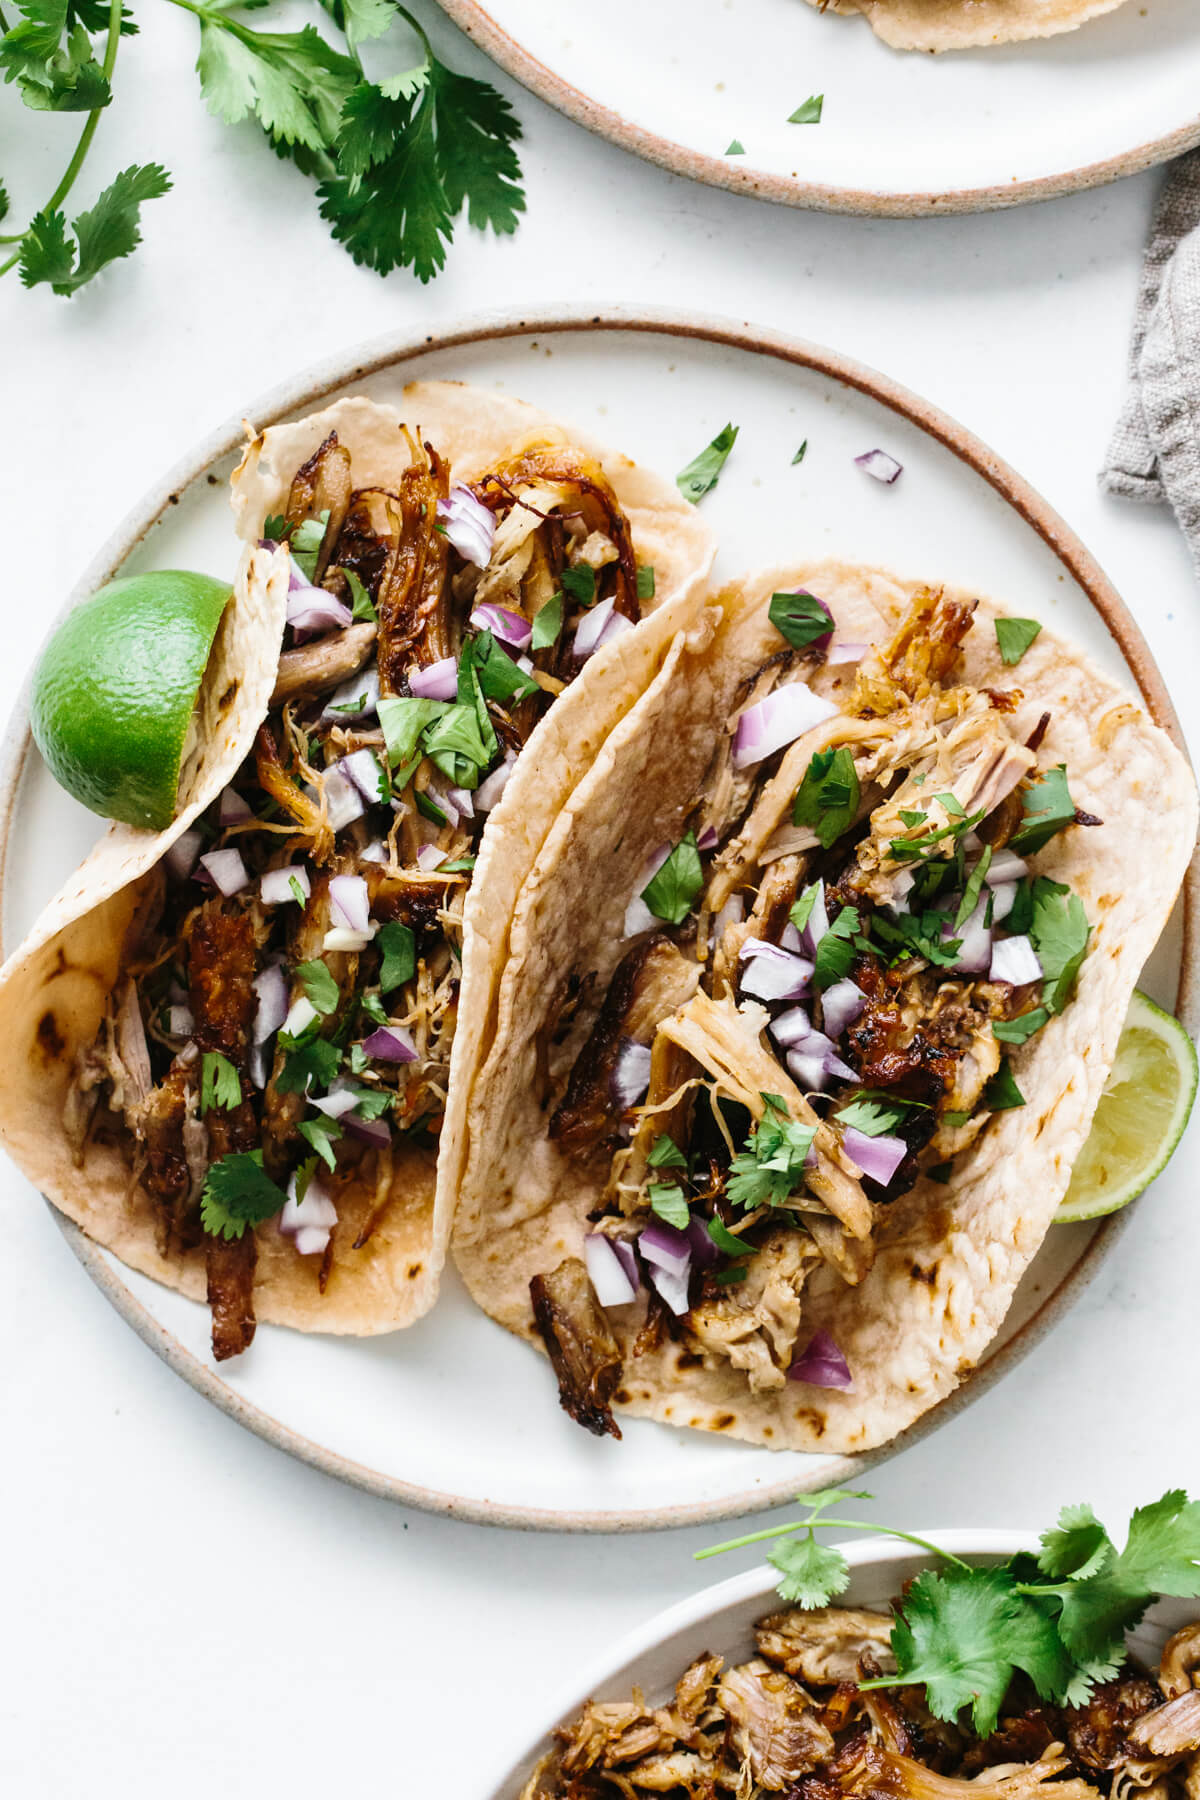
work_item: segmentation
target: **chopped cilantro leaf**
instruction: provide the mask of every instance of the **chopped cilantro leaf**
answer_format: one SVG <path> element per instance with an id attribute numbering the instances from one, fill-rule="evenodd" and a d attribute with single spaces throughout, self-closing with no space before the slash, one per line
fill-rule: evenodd
<path id="1" fill-rule="evenodd" d="M 360 1009 L 375 1023 L 384 1025 L 389 1023 L 388 1015 L 380 1000 L 379 995 L 365 990 L 358 997 Z"/>
<path id="2" fill-rule="evenodd" d="M 357 621 L 372 622 L 377 621 L 377 611 L 363 583 L 354 571 L 343 567 L 340 572 L 350 588 L 352 600 L 352 618 Z"/>
<path id="3" fill-rule="evenodd" d="M 203 1114 L 219 1108 L 230 1112 L 241 1103 L 242 1093 L 238 1071 L 230 1061 L 219 1052 L 204 1052 L 202 1058 L 202 1071 L 200 1109 Z"/>
<path id="4" fill-rule="evenodd" d="M 274 542 L 285 542 L 289 536 L 292 528 L 283 515 L 268 515 L 263 525 L 261 534 L 264 539 Z"/>
<path id="5" fill-rule="evenodd" d="M 300 980 L 310 1004 L 321 1014 L 328 1015 L 336 1010 L 340 998 L 337 984 L 327 965 L 319 959 L 298 963 L 293 974 Z"/>
<path id="6" fill-rule="evenodd" d="M 820 991 L 848 975 L 856 953 L 852 940 L 861 927 L 858 908 L 846 906 L 842 908 L 817 946 L 813 981 Z"/>
<path id="7" fill-rule="evenodd" d="M 792 1120 L 780 1096 L 764 1094 L 766 1110 L 746 1142 L 745 1148 L 731 1160 L 726 1192 L 730 1203 L 748 1208 L 781 1204 L 802 1186 L 805 1165 L 815 1136 L 815 1128 Z"/>
<path id="8" fill-rule="evenodd" d="M 343 1128 L 337 1120 L 322 1116 L 321 1118 L 301 1121 L 297 1128 L 299 1132 L 331 1170 L 336 1170 L 336 1159 L 332 1143 L 343 1135 Z"/>
<path id="9" fill-rule="evenodd" d="M 992 1025 L 993 1036 L 1000 1041 L 1019 1045 L 1024 1043 L 1048 1022 L 1050 1015 L 1045 1006 L 1039 1006 L 1011 1020 L 993 1020 Z"/>
<path id="10" fill-rule="evenodd" d="M 314 580 L 316 567 L 330 518 L 330 509 L 325 508 L 315 517 L 306 519 L 294 528 L 289 541 L 293 560 L 298 568 L 310 582 Z"/>
<path id="11" fill-rule="evenodd" d="M 708 1235 L 716 1247 L 729 1256 L 740 1258 L 753 1254 L 754 1247 L 730 1231 L 719 1216 L 714 1215 L 707 1223 Z"/>
<path id="12" fill-rule="evenodd" d="M 831 634 L 833 628 L 828 610 L 819 599 L 805 591 L 793 592 L 780 592 L 773 594 L 768 609 L 769 620 L 794 648 L 801 648 Z"/>
<path id="13" fill-rule="evenodd" d="M 1032 892 L 1032 916 L 1028 933 L 1041 963 L 1044 977 L 1042 1001 L 1051 1013 L 1061 1012 L 1069 999 L 1086 952 L 1091 931 L 1083 905 L 1078 896 L 1058 884 L 1040 878 L 1034 881 Z"/>
<path id="14" fill-rule="evenodd" d="M 476 787 L 494 752 L 486 743 L 481 733 L 478 711 L 474 706 L 460 702 L 445 707 L 423 733 L 424 750 L 437 768 L 456 786 L 472 789 Z M 520 679 L 525 678 L 510 664 Z"/>
<path id="15" fill-rule="evenodd" d="M 286 1195 L 265 1173 L 262 1166 L 262 1151 L 232 1153 L 220 1159 L 209 1168 L 201 1200 L 201 1223 L 207 1234 L 231 1240 L 240 1238 L 248 1226 L 253 1227 L 278 1213 L 286 1202 Z"/>
<path id="16" fill-rule="evenodd" d="M 1025 618 L 1007 617 L 995 620 L 995 631 L 1002 661 L 1007 667 L 1017 664 L 1042 630 L 1041 624 L 1037 621 Z"/>
<path id="17" fill-rule="evenodd" d="M 560 578 L 562 589 L 579 604 L 586 608 L 594 604 L 596 597 L 596 574 L 594 568 L 584 562 L 563 569 Z"/>
<path id="18" fill-rule="evenodd" d="M 1026 1102 L 1017 1084 L 1008 1060 L 1004 1059 L 985 1087 L 983 1095 L 983 1104 L 990 1112 L 1008 1110 L 1024 1106 Z"/>
<path id="19" fill-rule="evenodd" d="M 972 1116 L 969 1111 L 949 1110 L 941 1115 L 940 1123 L 952 1129 L 957 1129 L 967 1124 Z"/>
<path id="20" fill-rule="evenodd" d="M 316 1036 L 306 1041 L 298 1042 L 281 1033 L 279 1043 L 285 1054 L 284 1062 L 276 1081 L 277 1090 L 282 1093 L 304 1093 L 313 1088 L 326 1088 L 336 1074 L 342 1057 L 337 1045 L 329 1040 Z"/>
<path id="21" fill-rule="evenodd" d="M 473 855 L 460 858 L 440 863 L 438 872 L 445 873 L 469 872 L 474 869 L 477 860 Z"/>
<path id="22" fill-rule="evenodd" d="M 873 1137 L 890 1133 L 901 1123 L 908 1109 L 904 1102 L 888 1103 L 859 1097 L 835 1113 L 834 1117 L 846 1127 L 856 1129 L 868 1137 Z"/>
<path id="23" fill-rule="evenodd" d="M 449 703 L 430 699 L 405 696 L 386 696 L 380 700 L 377 711 L 384 735 L 389 765 L 394 769 L 409 763 L 417 753 L 419 741 L 423 732 L 449 710 Z"/>
<path id="24" fill-rule="evenodd" d="M 986 876 L 992 860 L 993 851 L 991 845 L 985 845 L 979 859 L 966 884 L 961 901 L 954 917 L 953 930 L 959 932 L 976 909 Z"/>
<path id="25" fill-rule="evenodd" d="M 646 1194 L 653 1212 L 667 1223 L 680 1230 L 686 1229 L 690 1216 L 688 1203 L 682 1188 L 675 1184 L 652 1183 L 647 1186 Z"/>
<path id="26" fill-rule="evenodd" d="M 656 597 L 656 575 L 654 565 L 637 565 L 636 578 L 636 588 L 637 598 L 642 601 Z"/>
<path id="27" fill-rule="evenodd" d="M 676 477 L 676 484 L 684 499 L 695 504 L 716 487 L 725 464 L 737 438 L 739 429 L 730 423 L 723 428 L 706 448 L 699 453 Z"/>
<path id="28" fill-rule="evenodd" d="M 680 843 L 676 845 L 642 892 L 641 898 L 656 917 L 675 924 L 683 923 L 703 887 L 703 874 L 694 830 L 689 830 Z"/>
<path id="29" fill-rule="evenodd" d="M 540 608 L 533 621 L 530 649 L 534 652 L 551 647 L 558 641 L 563 625 L 564 600 L 562 593 L 557 593 Z"/>
<path id="30" fill-rule="evenodd" d="M 668 1167 L 687 1168 L 687 1159 L 672 1138 L 665 1134 L 659 1134 L 647 1158 L 648 1165 L 655 1168 Z"/>
<path id="31" fill-rule="evenodd" d="M 944 809 L 952 818 L 961 819 L 965 817 L 965 810 L 955 795 L 948 791 L 934 795 L 934 799 L 942 805 Z"/>
<path id="32" fill-rule="evenodd" d="M 414 975 L 416 966 L 415 937 L 410 927 L 398 921 L 383 924 L 377 933 L 375 941 L 382 954 L 379 982 L 381 993 L 386 995 L 410 980 Z"/>
<path id="33" fill-rule="evenodd" d="M 860 799 L 860 786 L 851 751 L 845 746 L 816 752 L 811 759 L 793 803 L 793 824 L 807 826 L 814 830 L 823 848 L 829 849 L 854 822 Z"/>
<path id="34" fill-rule="evenodd" d="M 820 883 L 813 883 L 806 887 L 789 911 L 789 919 L 798 931 L 803 931 L 807 925 L 820 890 Z"/>
<path id="35" fill-rule="evenodd" d="M 413 798 L 418 811 L 432 822 L 440 826 L 447 825 L 447 815 L 436 805 L 427 792 L 420 790 L 414 790 Z"/>
<path id="36" fill-rule="evenodd" d="M 822 117 L 824 94 L 809 96 L 788 118 L 788 123 L 803 124 L 819 124 Z"/>
<path id="37" fill-rule="evenodd" d="M 924 810 L 902 809 L 899 814 L 900 820 L 907 828 L 911 829 L 924 824 L 928 816 Z"/>
<path id="38" fill-rule="evenodd" d="M 1017 854 L 1023 856 L 1032 855 L 1044 847 L 1055 834 L 1073 822 L 1076 809 L 1069 792 L 1065 764 L 1060 764 L 1042 774 L 1022 795 L 1023 821 L 1011 838 L 1009 847 Z"/>
<path id="39" fill-rule="evenodd" d="M 538 684 L 517 665 L 496 640 L 491 631 L 484 630 L 472 642 L 470 648 L 481 689 L 485 697 L 506 704 L 540 692 Z"/>
<path id="40" fill-rule="evenodd" d="M 307 902 L 304 891 L 297 877 L 293 875 L 289 877 L 289 888 L 296 903 L 303 908 Z"/>
<path id="41" fill-rule="evenodd" d="M 792 466 L 795 466 L 803 462 L 805 456 L 808 448 L 808 440 L 804 439 L 792 459 Z"/>
<path id="42" fill-rule="evenodd" d="M 740 155 L 745 155 L 745 150 L 743 145 L 739 140 L 735 138 L 730 143 L 725 153 L 727 156 Z"/>

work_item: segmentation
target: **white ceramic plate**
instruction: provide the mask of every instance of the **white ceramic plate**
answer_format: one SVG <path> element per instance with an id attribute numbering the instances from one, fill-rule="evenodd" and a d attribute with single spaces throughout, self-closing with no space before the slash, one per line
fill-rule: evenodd
<path id="1" fill-rule="evenodd" d="M 937 56 L 889 50 L 862 18 L 819 13 L 799 0 L 608 0 L 602 5 L 563 5 L 561 0 L 440 0 L 447 13 L 507 71 L 568 116 L 654 162 L 710 183 L 784 202 L 837 211 L 911 216 L 1007 206 L 1105 182 L 1180 153 L 1200 139 L 1200 10 L 1193 0 L 1130 0 L 1116 12 L 1054 39 Z M 825 94 L 824 115 L 819 126 L 789 125 L 789 116 L 812 94 Z M 734 139 L 745 145 L 745 156 L 725 154 Z"/>
<path id="2" fill-rule="evenodd" d="M 776 1574 L 762 1565 L 704 1590 L 663 1612 L 598 1657 L 592 1667 L 564 1680 L 538 1717 L 525 1721 L 522 1736 L 514 1739 L 514 1750 L 496 1760 L 505 1773 L 488 1795 L 488 1800 L 516 1800 L 538 1761 L 551 1748 L 554 1727 L 573 1721 L 588 1700 L 626 1700 L 638 1686 L 652 1707 L 667 1702 L 679 1677 L 694 1659 L 706 1652 L 722 1656 L 728 1666 L 748 1660 L 755 1652 L 753 1624 L 780 1605 L 774 1589 Z M 885 1611 L 907 1580 L 930 1565 L 929 1555 L 886 1538 L 869 1537 L 840 1545 L 851 1567 L 851 1583 L 836 1604 Z M 1037 1546 L 1035 1537 L 1010 1531 L 975 1529 L 921 1532 L 948 1552 L 967 1559 L 991 1563 Z M 1157 1603 L 1129 1639 L 1134 1654 L 1156 1663 L 1167 1637 L 1197 1616 L 1197 1602 L 1167 1598 Z"/>
<path id="3" fill-rule="evenodd" d="M 722 544 L 718 576 L 804 554 L 838 554 L 1003 596 L 1062 628 L 1119 675 L 1133 669 L 1156 716 L 1172 727 L 1171 706 L 1144 644 L 1120 601 L 1075 537 L 1019 479 L 944 415 L 832 352 L 719 321 L 617 318 L 477 322 L 444 339 L 393 340 L 341 357 L 245 410 L 259 427 L 349 389 L 396 401 L 406 380 L 432 375 L 506 387 L 664 471 L 679 470 L 731 417 L 742 430 L 719 487 L 704 503 Z M 84 1265 L 138 1332 L 191 1384 L 271 1442 L 359 1485 L 398 1500 L 487 1522 L 570 1529 L 641 1529 L 742 1514 L 863 1469 L 868 1461 L 784 1455 L 632 1420 L 620 1446 L 590 1438 L 560 1412 L 547 1363 L 472 1307 L 451 1272 L 434 1313 L 407 1333 L 353 1341 L 261 1327 L 251 1353 L 217 1372 L 209 1360 L 207 1310 L 128 1272 L 65 1226 Z M 241 434 L 239 419 L 169 472 L 98 557 L 78 590 L 85 593 L 119 569 L 182 566 L 227 573 L 235 558 L 225 487 Z M 0 777 L 6 943 L 12 946 L 96 835 L 96 822 L 58 790 L 29 744 L 24 716 L 14 720 Z M 1027 1277 L 988 1364 L 909 1436 L 926 1432 L 1021 1356 L 1080 1289 L 1131 1213 L 1100 1226 L 1055 1229 Z M 1157 955 L 1150 988 L 1169 1005 L 1193 987 L 1178 920 Z M 903 461 L 904 473 L 892 488 L 873 482 L 851 459 L 879 444 Z M 791 459 L 803 437 L 811 447 L 798 468 Z"/>

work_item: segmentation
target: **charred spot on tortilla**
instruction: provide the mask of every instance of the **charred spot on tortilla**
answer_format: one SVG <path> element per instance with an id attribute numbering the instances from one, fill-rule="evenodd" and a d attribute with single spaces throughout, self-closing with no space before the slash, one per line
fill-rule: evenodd
<path id="1" fill-rule="evenodd" d="M 47 1011 L 39 1018 L 36 1030 L 37 1043 L 47 1061 L 60 1061 L 66 1052 L 67 1046 L 53 1011 Z"/>

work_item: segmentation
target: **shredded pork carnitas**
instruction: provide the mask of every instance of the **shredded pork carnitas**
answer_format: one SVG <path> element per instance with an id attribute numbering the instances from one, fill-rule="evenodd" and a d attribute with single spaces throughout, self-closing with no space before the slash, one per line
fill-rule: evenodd
<path id="1" fill-rule="evenodd" d="M 812 1611 L 790 1609 L 767 1616 L 755 1626 L 756 1656 L 733 1667 L 706 1653 L 686 1669 L 669 1701 L 651 1707 L 637 1690 L 629 1701 L 590 1701 L 527 1782 L 519 1800 L 639 1800 L 652 1795 L 681 1800 L 837 1800 L 851 1796 L 869 1800 L 1129 1800 L 1137 1793 L 1153 1792 L 1156 1800 L 1193 1800 L 1200 1783 L 1200 1691 L 1193 1685 L 1198 1629 L 1190 1626 L 1167 1644 L 1157 1677 L 1130 1661 L 1080 1706 L 1060 1707 L 1040 1701 L 1024 1676 L 1013 1680 L 992 1736 L 980 1739 L 965 1720 L 948 1724 L 930 1714 L 923 1687 L 862 1692 L 857 1682 L 895 1670 L 889 1644 L 892 1616 L 833 1607 Z"/>
<path id="2" fill-rule="evenodd" d="M 80 1056 L 65 1115 L 77 1147 L 94 1131 L 118 1136 L 156 1209 L 164 1249 L 204 1248 L 216 1357 L 238 1354 L 254 1337 L 255 1227 L 276 1216 L 324 1289 L 334 1261 L 365 1245 L 388 1203 L 394 1146 L 402 1136 L 435 1144 L 444 1109 L 458 1002 L 463 902 L 481 835 L 513 762 L 546 709 L 585 663 L 575 635 L 595 604 L 631 623 L 639 617 L 638 574 L 628 523 L 602 469 L 570 446 L 520 443 L 469 488 L 456 487 L 437 448 L 408 434 L 408 460 L 392 488 L 355 486 L 350 454 L 332 433 L 293 476 L 285 517 L 266 521 L 266 535 L 291 547 L 289 622 L 269 715 L 236 779 L 191 834 L 191 855 L 158 872 L 124 949 L 123 974 L 94 1043 Z M 378 1198 L 350 1244 L 339 1218 L 339 1195 L 352 1180 Z M 455 531 L 456 510 L 469 518 L 470 534 Z M 445 664 L 431 695 L 428 671 Z"/>
<path id="3" fill-rule="evenodd" d="M 555 1108 L 549 1134 L 570 1156 L 608 1170 L 605 1200 L 592 1228 L 636 1248 L 650 1315 L 633 1351 L 669 1332 L 707 1365 L 731 1364 L 757 1393 L 783 1387 L 789 1378 L 850 1386 L 855 1372 L 836 1368 L 837 1345 L 805 1362 L 804 1284 L 822 1261 L 852 1284 L 869 1270 L 881 1211 L 926 1173 L 941 1181 L 998 1109 L 1022 1103 L 1004 1058 L 1068 1002 L 1090 933 L 1081 903 L 1061 885 L 1038 877 L 1036 854 L 1057 830 L 1101 824 L 1070 804 L 1066 770 L 1038 762 L 1048 720 L 1023 718 L 1020 689 L 979 689 L 962 678 L 962 652 L 975 607 L 928 590 L 918 594 L 892 639 L 863 657 L 848 701 L 776 752 L 747 761 L 756 709 L 778 701 L 824 657 L 819 645 L 773 653 L 743 684 L 687 823 L 689 831 L 631 908 L 635 929 Z M 594 1430 L 612 1428 L 573 1388 L 556 1358 L 563 1405 Z M 649 1072 L 631 1104 L 622 1073 L 635 1065 Z M 583 1313 L 573 1322 L 576 1343 L 589 1341 Z"/>

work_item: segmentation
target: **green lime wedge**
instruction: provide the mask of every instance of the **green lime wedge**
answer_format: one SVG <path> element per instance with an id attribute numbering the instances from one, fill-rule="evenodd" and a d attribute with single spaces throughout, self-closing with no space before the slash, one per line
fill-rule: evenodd
<path id="1" fill-rule="evenodd" d="M 1104 1088 L 1090 1133 L 1075 1164 L 1069 1189 L 1055 1216 L 1055 1222 L 1068 1223 L 1098 1218 L 1120 1210 L 1143 1191 L 1167 1165 L 1184 1131 L 1197 1092 L 1197 1050 L 1182 1025 L 1139 991 L 1135 991 L 1121 1036 L 1114 1065 Z"/>
<path id="2" fill-rule="evenodd" d="M 175 814 L 185 741 L 219 622 L 232 592 L 228 583 L 187 571 L 161 571 L 114 580 L 70 612 L 47 644 L 34 675 L 31 714 L 33 736 L 55 779 L 84 806 L 105 817 L 156 830 L 165 829 Z"/>

